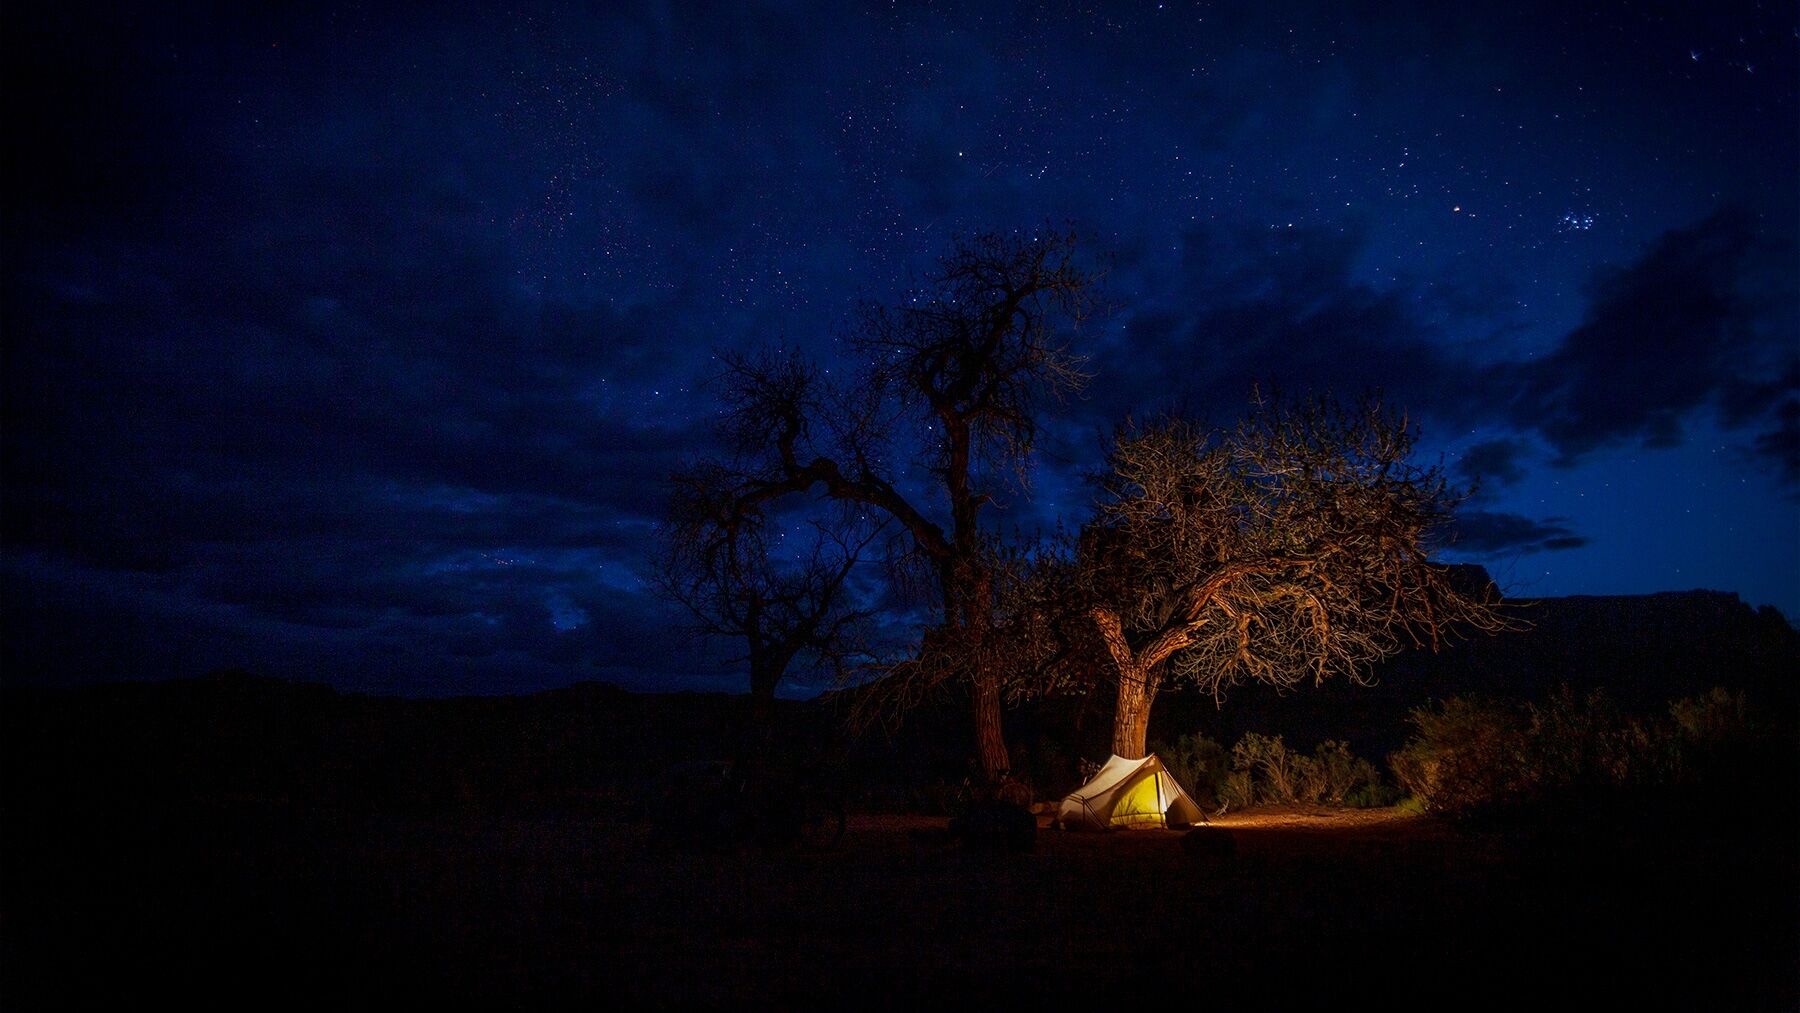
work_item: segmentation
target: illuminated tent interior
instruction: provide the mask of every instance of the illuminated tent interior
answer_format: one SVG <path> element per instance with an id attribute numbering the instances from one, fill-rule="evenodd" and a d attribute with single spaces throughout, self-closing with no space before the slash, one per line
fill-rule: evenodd
<path id="1" fill-rule="evenodd" d="M 1057 824 L 1065 829 L 1090 829 L 1186 827 L 1203 821 L 1203 812 L 1156 756 L 1152 754 L 1134 761 L 1113 754 L 1089 781 L 1064 798 L 1057 813 Z"/>

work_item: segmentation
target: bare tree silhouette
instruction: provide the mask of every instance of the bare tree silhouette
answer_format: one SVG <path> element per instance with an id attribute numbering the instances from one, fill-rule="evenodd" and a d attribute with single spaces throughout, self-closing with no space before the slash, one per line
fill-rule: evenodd
<path id="1" fill-rule="evenodd" d="M 864 365 L 851 384 L 831 390 L 807 363 L 777 354 L 729 359 L 726 402 L 740 459 L 731 480 L 734 514 L 748 518 L 783 497 L 816 488 L 838 500 L 861 504 L 892 518 L 909 537 L 913 558 L 932 572 L 939 622 L 926 636 L 919 659 L 892 672 L 891 698 L 910 698 L 945 684 L 966 686 L 973 711 L 979 760 L 990 777 L 1010 767 L 1001 724 L 1002 690 L 1008 664 L 995 635 L 995 546 L 981 526 L 981 511 L 1021 483 L 1039 433 L 1039 413 L 1045 401 L 1081 387 L 1080 361 L 1062 345 L 1062 330 L 1084 318 L 1094 277 L 1077 265 L 1073 238 L 1063 235 L 1015 236 L 985 234 L 958 241 L 917 289 L 893 306 L 865 304 L 847 338 Z M 931 480 L 921 488 L 911 477 L 921 473 Z"/>

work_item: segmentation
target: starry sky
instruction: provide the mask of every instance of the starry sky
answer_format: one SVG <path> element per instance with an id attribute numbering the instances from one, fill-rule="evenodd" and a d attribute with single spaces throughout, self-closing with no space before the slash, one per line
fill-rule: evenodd
<path id="1" fill-rule="evenodd" d="M 1071 337 L 1095 378 L 1050 420 L 1031 486 L 994 512 L 998 524 L 1080 520 L 1100 434 L 1124 415 L 1175 408 L 1226 421 L 1255 381 L 1351 394 L 1378 387 L 1422 429 L 1424 454 L 1477 488 L 1456 529 L 1454 557 L 1483 562 L 1513 595 L 1721 588 L 1800 616 L 1800 25 L 1792 3 L 1625 4 L 1167 3 L 522 4 L 397 14 L 386 5 L 8 5 L 1 44 L 19 82 L 7 93 L 0 521 L 6 680 L 46 682 L 191 675 L 228 664 L 360 690 L 425 694 L 518 692 L 598 678 L 641 689 L 741 688 L 724 649 L 687 638 L 643 580 L 668 473 L 711 447 L 717 353 L 783 342 L 844 371 L 842 333 L 857 298 L 893 299 L 959 232 L 1069 227 L 1105 278 L 1104 309 Z"/>

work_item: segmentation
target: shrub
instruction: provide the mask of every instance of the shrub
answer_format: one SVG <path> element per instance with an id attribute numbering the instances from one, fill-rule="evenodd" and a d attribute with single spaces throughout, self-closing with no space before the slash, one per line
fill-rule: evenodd
<path id="1" fill-rule="evenodd" d="M 1323 800 L 1325 792 L 1325 783 L 1316 759 L 1292 750 L 1292 760 L 1296 775 L 1296 781 L 1293 801 L 1309 804 L 1317 804 Z"/>
<path id="2" fill-rule="evenodd" d="M 1195 798 L 1203 806 L 1217 806 L 1225 803 L 1225 782 L 1231 772 L 1230 756 L 1218 742 L 1197 733 L 1178 738 L 1172 743 L 1156 743 L 1152 749 L 1175 777 Z"/>
<path id="3" fill-rule="evenodd" d="M 1355 756 L 1344 741 L 1329 740 L 1323 743 L 1312 757 L 1286 746 L 1280 735 L 1271 737 L 1247 732 L 1232 751 L 1232 766 L 1235 774 L 1242 774 L 1248 783 L 1239 792 L 1258 801 L 1280 803 L 1326 803 L 1341 806 L 1347 796 L 1361 784 L 1379 782 L 1379 776 L 1372 764 Z"/>
<path id="4" fill-rule="evenodd" d="M 1305 793 L 1311 801 L 1322 801 L 1334 805 L 1346 805 L 1352 793 L 1368 787 L 1379 787 L 1380 777 L 1373 764 L 1353 754 L 1347 743 L 1339 740 L 1326 740 L 1318 746 L 1305 770 L 1311 783 Z M 1365 803 L 1379 805 L 1390 803 Z"/>
<path id="5" fill-rule="evenodd" d="M 1400 804 L 1404 794 L 1397 788 L 1377 781 L 1371 781 L 1357 786 L 1346 795 L 1342 804 L 1350 808 L 1379 808 Z"/>
<path id="6" fill-rule="evenodd" d="M 1744 692 L 1715 687 L 1704 694 L 1672 702 L 1669 709 L 1669 731 L 1670 781 L 1706 787 L 1708 793 L 1741 799 L 1790 788 L 1796 769 L 1792 737 L 1777 736 Z"/>
<path id="7" fill-rule="evenodd" d="M 1454 697 L 1437 708 L 1419 708 L 1411 715 L 1418 734 L 1389 759 L 1398 780 L 1427 811 L 1458 813 L 1508 802 L 1580 801 L 1630 788 L 1669 788 L 1684 780 L 1708 780 L 1741 764 L 1735 759 L 1723 765 L 1716 761 L 1731 750 L 1722 743 L 1747 741 L 1747 715 L 1742 695 L 1720 690 L 1671 705 L 1669 721 L 1648 721 L 1622 713 L 1602 689 L 1581 694 L 1564 685 L 1541 702 L 1517 708 L 1490 701 Z"/>
<path id="8" fill-rule="evenodd" d="M 1241 738 L 1232 751 L 1233 770 L 1250 773 L 1254 786 L 1254 796 L 1257 800 L 1273 802 L 1294 802 L 1298 796 L 1303 770 L 1302 757 L 1286 748 L 1280 735 L 1270 737 L 1249 731 Z"/>
<path id="9" fill-rule="evenodd" d="M 1634 779 L 1653 780 L 1656 766 L 1652 736 L 1638 723 L 1625 718 L 1601 689 L 1594 689 L 1582 697 L 1564 684 L 1542 704 L 1529 704 L 1525 772 L 1534 792 L 1626 784 Z"/>
<path id="10" fill-rule="evenodd" d="M 1325 740 L 1311 757 L 1288 747 L 1281 737 L 1247 732 L 1228 754 L 1217 742 L 1197 734 L 1160 744 L 1154 749 L 1177 779 L 1190 789 L 1202 805 L 1217 805 L 1225 809 L 1243 808 L 1259 803 L 1294 803 L 1372 806 L 1391 805 L 1399 793 L 1383 788 L 1375 765 L 1353 754 L 1346 742 Z M 1360 801 L 1352 803 L 1350 797 L 1360 792 Z"/>
<path id="11" fill-rule="evenodd" d="M 1516 797 L 1528 782 L 1525 760 L 1527 738 L 1525 720 L 1514 710 L 1499 703 L 1476 698 L 1454 697 L 1437 707 L 1415 708 L 1409 717 L 1418 734 L 1388 759 L 1398 782 L 1427 811 L 1454 813 Z"/>
<path id="12" fill-rule="evenodd" d="M 1221 789 L 1220 805 L 1228 809 L 1237 809 L 1246 808 L 1254 804 L 1256 800 L 1254 783 L 1250 770 L 1234 770 L 1227 775 Z"/>
<path id="13" fill-rule="evenodd" d="M 1714 687 L 1704 694 L 1675 701 L 1670 706 L 1669 711 L 1676 733 L 1684 747 L 1703 752 L 1752 739 L 1754 730 L 1748 700 L 1744 691 L 1733 691 L 1720 687 Z"/>

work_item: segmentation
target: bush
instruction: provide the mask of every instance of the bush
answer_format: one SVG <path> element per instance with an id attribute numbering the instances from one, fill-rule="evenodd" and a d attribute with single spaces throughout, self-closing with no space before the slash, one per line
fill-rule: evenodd
<path id="1" fill-rule="evenodd" d="M 1226 781 L 1231 772 L 1230 756 L 1220 744 L 1203 735 L 1197 733 L 1178 738 L 1172 743 L 1156 743 L 1152 748 L 1179 783 L 1188 790 L 1202 807 L 1214 808 L 1226 803 Z"/>
<path id="2" fill-rule="evenodd" d="M 1667 719 L 1644 719 L 1622 713 L 1601 689 L 1579 694 L 1564 685 L 1543 701 L 1519 708 L 1485 700 L 1454 698 L 1435 708 L 1419 708 L 1411 716 L 1418 733 L 1389 761 L 1400 784 L 1428 811 L 1458 813 L 1515 802 L 1543 803 L 1555 799 L 1580 804 L 1625 791 L 1666 790 L 1683 784 L 1720 792 L 1748 779 L 1761 781 L 1778 760 L 1776 751 L 1758 748 L 1757 722 L 1743 693 L 1718 689 L 1670 704 Z"/>
<path id="3" fill-rule="evenodd" d="M 1325 740 L 1310 757 L 1287 747 L 1280 736 L 1270 737 L 1247 732 L 1231 752 L 1234 775 L 1241 775 L 1245 782 L 1234 793 L 1263 802 L 1347 805 L 1349 797 L 1360 789 L 1380 787 L 1380 777 L 1374 765 L 1352 753 L 1347 743 L 1337 740 Z M 1365 792 L 1363 798 L 1382 797 Z"/>
<path id="4" fill-rule="evenodd" d="M 1404 795 L 1398 788 L 1376 781 L 1371 781 L 1360 785 L 1350 791 L 1345 797 L 1342 804 L 1349 808 L 1380 808 L 1400 804 Z"/>
<path id="5" fill-rule="evenodd" d="M 1705 694 L 1675 701 L 1670 705 L 1669 714 L 1674 726 L 1674 733 L 1685 756 L 1691 759 L 1700 759 L 1710 754 L 1726 751 L 1751 741 L 1757 736 L 1746 694 L 1742 691 L 1732 691 L 1715 686 Z"/>
<path id="6" fill-rule="evenodd" d="M 1380 774 L 1372 763 L 1355 755 L 1343 740 L 1322 741 L 1311 757 L 1288 747 L 1281 737 L 1247 732 L 1229 753 L 1220 744 L 1198 733 L 1154 745 L 1153 750 L 1176 778 L 1204 808 L 1241 809 L 1259 803 L 1297 803 L 1360 807 L 1391 806 L 1401 793 L 1382 784 Z"/>
<path id="7" fill-rule="evenodd" d="M 1623 715 L 1600 688 L 1580 697 L 1566 685 L 1557 690 L 1542 704 L 1529 705 L 1526 751 L 1526 770 L 1532 793 L 1665 781 L 1663 734 Z"/>
<path id="8" fill-rule="evenodd" d="M 1525 759 L 1527 738 L 1525 721 L 1515 710 L 1499 703 L 1476 698 L 1455 697 L 1438 707 L 1415 708 L 1409 716 L 1418 733 L 1400 750 L 1390 756 L 1389 763 L 1399 783 L 1425 811 L 1454 813 L 1516 797 L 1526 785 Z"/>
<path id="9" fill-rule="evenodd" d="M 1352 793 L 1370 787 L 1380 787 L 1379 775 L 1372 763 L 1354 755 L 1345 741 L 1327 740 L 1317 747 L 1310 762 L 1304 769 L 1309 782 L 1304 792 L 1308 801 L 1321 801 L 1334 805 L 1347 805 Z M 1368 803 L 1378 805 L 1389 803 Z"/>
<path id="10" fill-rule="evenodd" d="M 1796 760 L 1792 730 L 1782 735 L 1768 712 L 1757 710 L 1744 692 L 1715 687 L 1705 694 L 1672 702 L 1669 709 L 1669 780 L 1703 788 L 1706 796 L 1715 797 L 1723 804 L 1738 803 L 1760 796 L 1792 797 L 1795 777 L 1800 768 Z"/>
<path id="11" fill-rule="evenodd" d="M 1300 795 L 1302 778 L 1306 775 L 1305 757 L 1288 749 L 1280 736 L 1268 737 L 1253 732 L 1244 734 L 1232 751 L 1233 770 L 1250 774 L 1254 784 L 1254 796 L 1257 800 L 1272 802 L 1295 802 Z"/>
<path id="12" fill-rule="evenodd" d="M 1254 781 L 1249 770 L 1238 770 L 1228 774 L 1222 786 L 1220 800 L 1221 806 L 1228 809 L 1243 809 L 1255 804 L 1256 798 Z"/>

